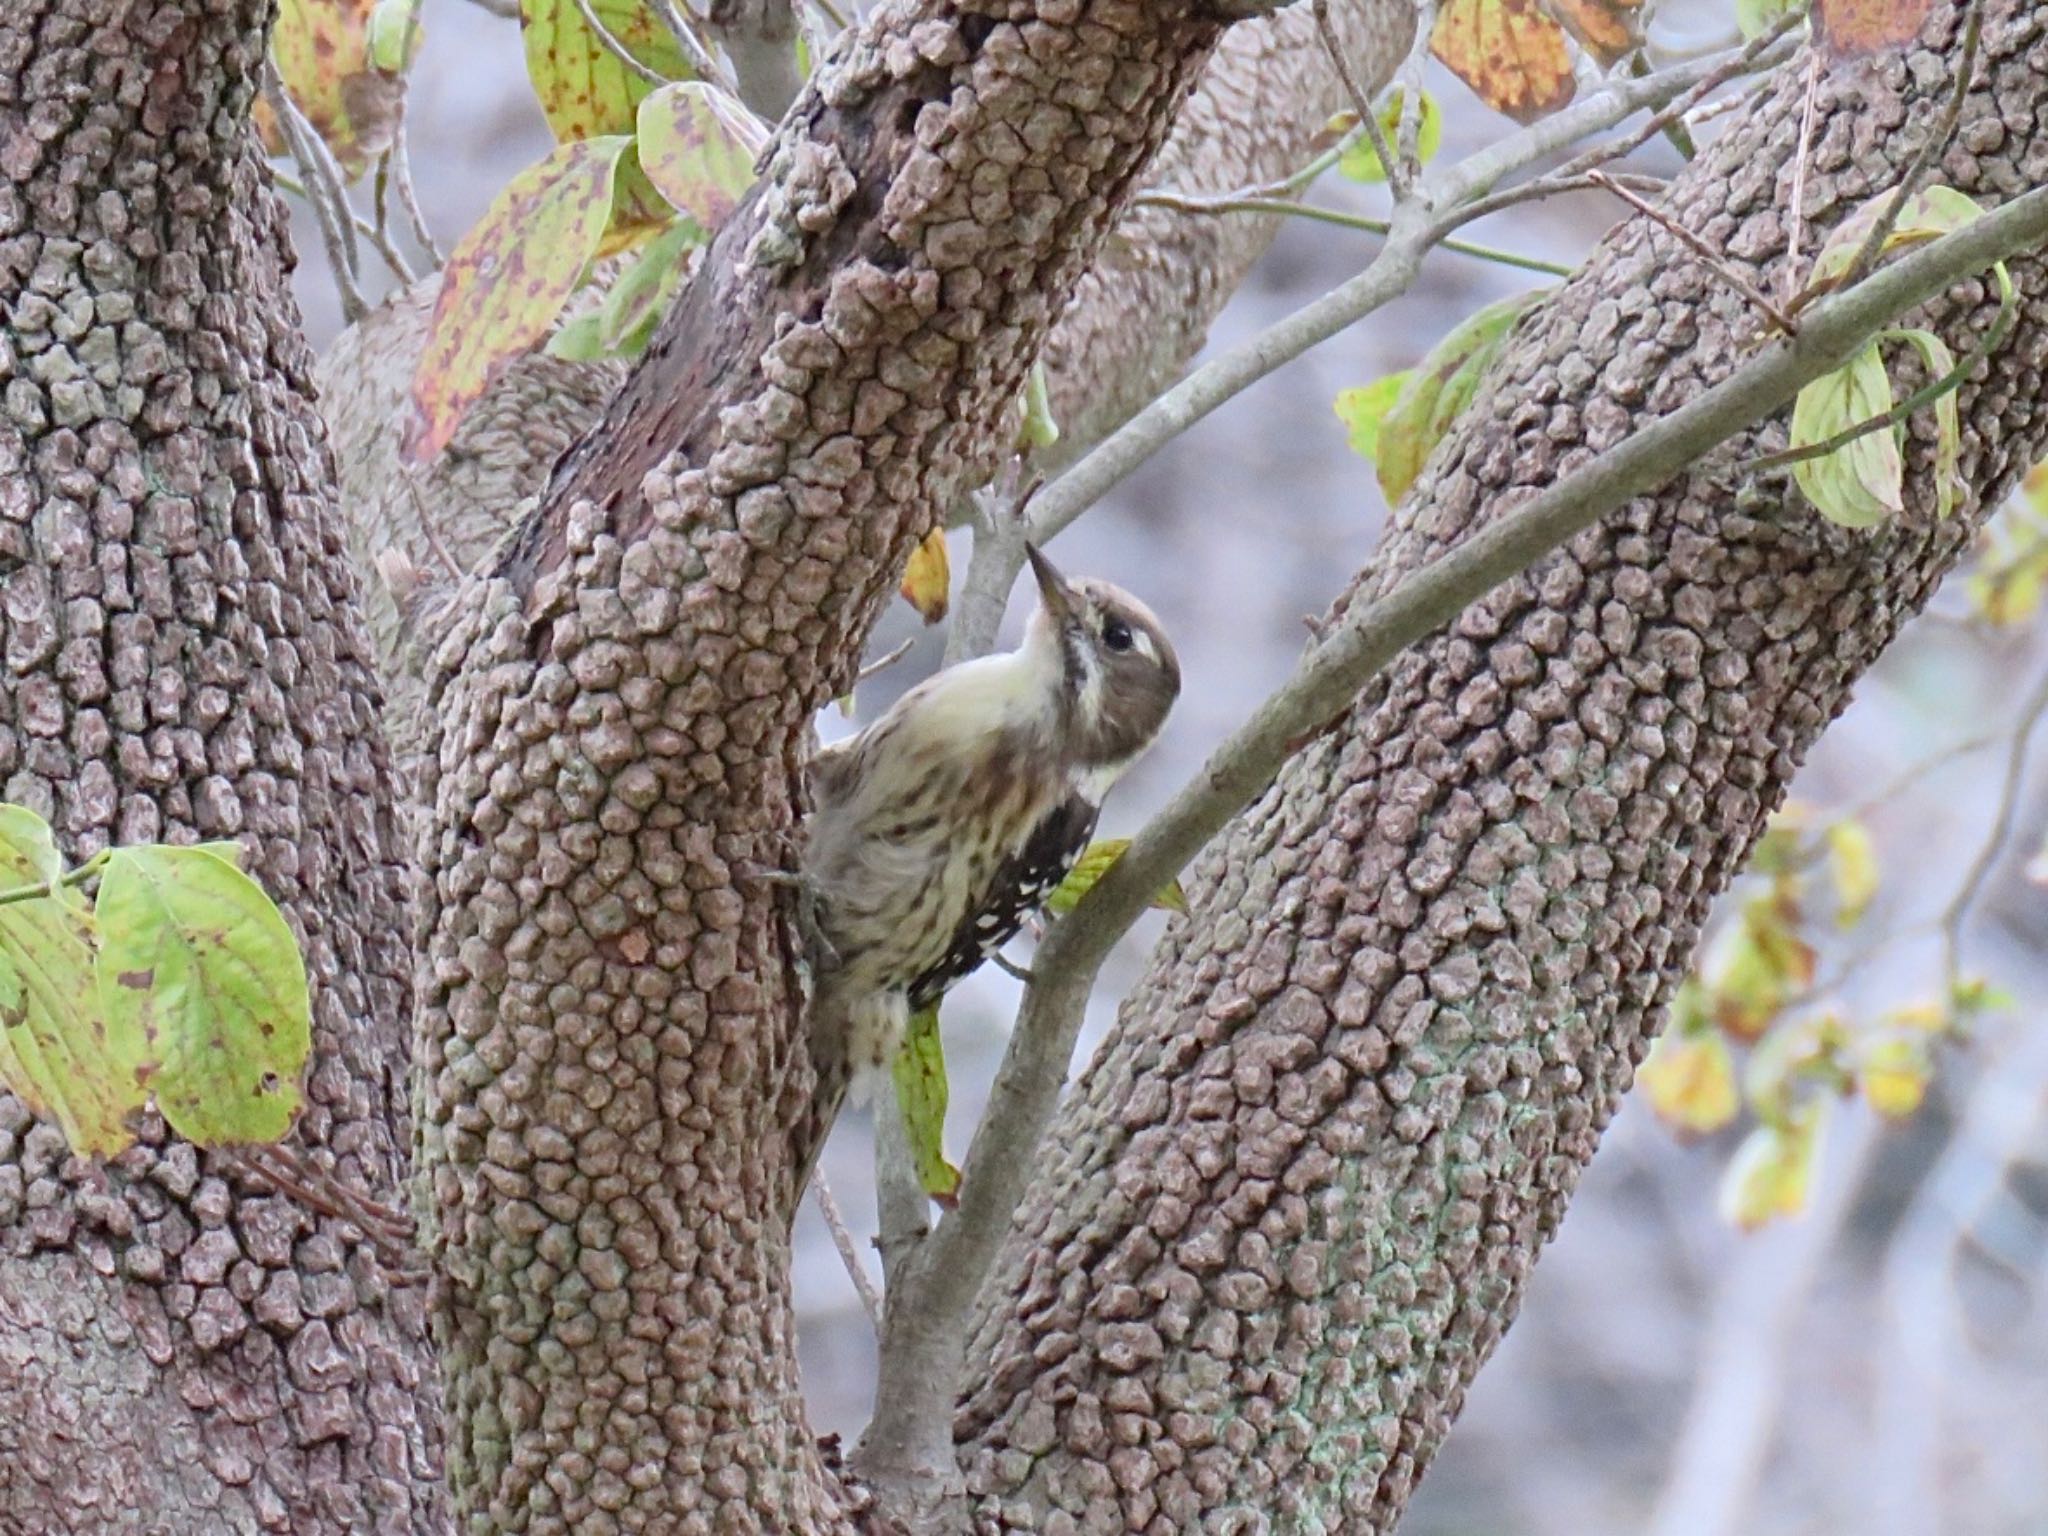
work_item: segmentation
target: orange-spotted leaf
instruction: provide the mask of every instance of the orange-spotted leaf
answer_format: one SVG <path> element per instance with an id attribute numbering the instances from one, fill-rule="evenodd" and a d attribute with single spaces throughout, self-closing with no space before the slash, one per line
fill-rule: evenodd
<path id="1" fill-rule="evenodd" d="M 1837 61 L 1902 48 L 1917 36 L 1932 9 L 1932 0 L 1814 0 L 1812 21 L 1817 42 L 1825 55 Z"/>
<path id="2" fill-rule="evenodd" d="M 615 172 L 632 141 L 622 135 L 560 145 L 544 160 L 515 177 L 450 254 L 413 387 L 413 417 L 404 448 L 414 463 L 430 462 L 451 439 L 465 411 L 486 390 L 504 366 L 547 333 L 597 248 L 611 218 Z"/>
<path id="3" fill-rule="evenodd" d="M 1782 1218 L 1799 1214 L 1806 1206 L 1827 1112 L 1827 1102 L 1817 1100 L 1802 1106 L 1783 1122 L 1759 1125 L 1748 1134 L 1723 1174 L 1718 1203 L 1723 1219 L 1745 1229 L 1753 1229 Z"/>
<path id="4" fill-rule="evenodd" d="M 562 143 L 634 131 L 636 109 L 655 85 L 626 64 L 585 18 L 577 0 L 520 0 L 522 35 L 529 78 L 550 128 Z M 624 51 L 667 80 L 686 80 L 694 74 L 680 46 L 646 0 L 589 0 L 589 10 Z"/>
<path id="5" fill-rule="evenodd" d="M 1567 38 L 1562 28 L 1533 0 L 1447 0 L 1440 9 L 1432 36 L 1432 52 L 1490 107 L 1524 123 L 1531 122 L 1561 108 L 1573 98 L 1576 84 Z"/>
<path id="6" fill-rule="evenodd" d="M 1546 7 L 1604 68 L 1609 68 L 1643 46 L 1643 0 L 1546 0 Z"/>
<path id="7" fill-rule="evenodd" d="M 1710 1030 L 1684 1036 L 1670 1030 L 1660 1037 L 1638 1074 L 1659 1117 L 1682 1131 L 1705 1135 L 1720 1129 L 1734 1119 L 1741 1103 L 1732 1056 L 1725 1035 Z"/>
<path id="8" fill-rule="evenodd" d="M 354 180 L 394 142 L 403 102 L 403 72 L 379 68 L 371 58 L 371 34 L 378 0 L 281 0 L 272 38 L 272 56 L 285 89 L 333 153 L 345 177 Z M 272 122 L 265 141 L 275 149 L 283 148 Z M 416 40 L 418 28 L 415 20 L 410 33 Z"/>
<path id="9" fill-rule="evenodd" d="M 944 618 L 948 610 L 950 597 L 950 564 L 945 532 L 942 526 L 933 530 L 911 554 L 901 585 L 901 594 L 919 613 L 928 625 Z"/>
<path id="10" fill-rule="evenodd" d="M 639 105 L 637 124 L 639 163 L 650 181 L 672 205 L 707 230 L 715 229 L 732 212 L 754 181 L 754 160 L 766 138 L 766 127 L 735 99 L 716 86 L 693 81 L 662 86 Z"/>

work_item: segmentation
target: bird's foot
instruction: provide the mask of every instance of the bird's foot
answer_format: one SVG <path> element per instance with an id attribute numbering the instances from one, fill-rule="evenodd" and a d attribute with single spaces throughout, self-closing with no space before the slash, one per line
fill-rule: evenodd
<path id="1" fill-rule="evenodd" d="M 838 953 L 824 933 L 819 917 L 821 896 L 816 881 L 802 870 L 790 870 L 746 861 L 736 866 L 742 876 L 793 893 L 793 918 L 808 961 L 814 972 L 832 967 L 838 963 Z"/>

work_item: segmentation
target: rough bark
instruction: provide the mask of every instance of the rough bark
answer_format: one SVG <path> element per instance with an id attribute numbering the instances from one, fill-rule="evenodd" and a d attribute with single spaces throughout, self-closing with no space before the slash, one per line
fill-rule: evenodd
<path id="1" fill-rule="evenodd" d="M 466 569 L 503 535 L 519 502 L 538 492 L 563 449 L 589 429 L 624 374 L 618 365 L 573 365 L 534 355 L 514 364 L 471 413 L 449 450 L 423 470 L 402 469 L 397 452 L 411 384 L 439 280 L 430 277 L 382 305 L 340 337 L 318 364 L 323 408 L 336 448 L 353 552 L 364 572 L 375 553 L 393 546 L 436 581 L 446 565 L 437 541 Z M 1051 397 L 1063 438 L 1039 459 L 1049 468 L 1063 464 L 1123 421 L 1179 371 L 1203 344 L 1209 325 L 1279 228 L 1278 216 L 1203 217 L 1135 206 L 1124 211 L 1044 348 Z M 1326 120 L 1346 99 L 1305 5 L 1232 27 L 1225 35 L 1145 176 L 1145 184 L 1206 196 L 1283 177 L 1304 162 Z M 1404 0 L 1335 0 L 1331 15 L 1359 77 L 1372 89 L 1389 78 L 1412 38 L 1413 10 Z M 409 744 L 421 665 L 407 652 L 396 606 L 374 578 L 366 584 L 365 605 L 392 697 L 394 730 Z"/>
<path id="2" fill-rule="evenodd" d="M 312 982 L 317 1057 L 296 1142 L 350 1183 L 389 1199 L 404 1171 L 409 971 L 401 861 L 367 640 L 358 620 L 304 348 L 281 264 L 283 214 L 243 127 L 269 19 L 265 0 L 176 5 L 113 0 L 16 0 L 0 14 L 0 544 L 0 774 L 5 798 L 43 812 L 74 859 L 114 842 L 235 837 L 300 936 Z M 243 1181 L 153 1124 L 139 1147 L 103 1166 L 68 1155 L 58 1133 L 0 1095 L 0 1526 L 13 1531 L 412 1532 L 436 1523 L 438 1438 L 422 1292 L 401 1289 L 352 1231 Z"/>
<path id="3" fill-rule="evenodd" d="M 447 1298 L 437 1313 L 451 1403 L 450 1488 L 475 1530 L 562 1530 L 586 1523 L 832 1529 L 846 1504 L 807 1434 L 791 1348 L 786 1235 L 793 1195 L 788 1141 L 812 1085 L 794 1025 L 792 957 L 757 865 L 782 865 L 811 714 L 848 682 L 858 647 L 910 549 L 989 460 L 1026 368 L 1222 28 L 1216 13 L 1183 2 L 1067 1 L 1037 7 L 886 6 L 841 46 L 783 124 L 763 181 L 727 224 L 594 435 L 558 465 L 549 493 L 465 602 L 432 685 L 421 988 L 422 1147 Z"/>
<path id="4" fill-rule="evenodd" d="M 2047 445 L 2048 263 L 2014 262 L 2024 301 L 2016 334 L 1962 396 L 1969 506 L 1936 522 L 1925 427 L 1917 428 L 1908 514 L 1870 533 L 1837 529 L 1782 494 L 1731 496 L 1733 450 L 1592 530 L 1407 655 L 1203 859 L 1178 923 L 1064 1112 L 967 1354 L 990 1365 L 967 1393 L 958 1427 L 981 1530 L 1389 1529 L 1517 1305 L 1527 1275 L 1629 1080 L 1706 914 L 1847 692 L 1967 545 L 1981 515 Z M 1736 367 L 1759 321 L 1658 226 L 1636 219 L 1609 236 L 1584 271 L 1519 334 L 1455 440 L 1417 487 L 1349 601 L 1383 590 L 1467 532 Z M 1832 71 L 1823 84 L 1807 204 L 1823 230 L 1892 181 L 1940 116 L 1957 50 L 1958 9 L 1947 7 L 1911 56 Z M 1669 210 L 1769 289 L 1783 250 L 1802 82 L 1789 69 L 1768 100 L 1680 180 Z M 2048 24 L 2027 0 L 1988 6 L 1982 73 L 1941 176 L 1989 202 L 2029 188 L 2048 170 Z M 1988 282 L 1969 281 L 1924 318 L 1961 350 L 1995 310 Z"/>

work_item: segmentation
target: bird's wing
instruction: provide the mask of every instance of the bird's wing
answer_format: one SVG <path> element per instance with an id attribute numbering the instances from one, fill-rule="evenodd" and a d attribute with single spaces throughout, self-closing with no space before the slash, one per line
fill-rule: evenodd
<path id="1" fill-rule="evenodd" d="M 1100 808 L 1076 793 L 1047 812 L 1016 852 L 999 864 L 980 901 L 963 916 L 942 959 L 915 979 L 909 991 L 913 1009 L 927 1008 L 955 983 L 980 966 L 987 956 L 1015 934 L 1026 916 L 1037 909 L 1070 870 L 1090 840 Z"/>

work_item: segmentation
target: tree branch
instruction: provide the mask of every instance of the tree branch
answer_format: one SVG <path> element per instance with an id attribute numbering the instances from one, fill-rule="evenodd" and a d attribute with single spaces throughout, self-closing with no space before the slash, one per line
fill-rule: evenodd
<path id="1" fill-rule="evenodd" d="M 1477 532 L 1377 601 L 1355 606 L 1310 655 L 1294 677 L 1221 746 L 1066 919 L 1054 925 L 1037 952 L 1021 1014 L 965 1162 L 958 1211 L 938 1225 L 896 1287 L 930 1386 L 920 1410 L 950 1419 L 959 1352 L 978 1290 L 1029 1183 L 1101 962 L 1164 882 L 1178 874 L 1212 836 L 1269 784 L 1286 758 L 1342 711 L 1395 656 L 1625 502 L 1669 482 L 1726 439 L 1768 417 L 1807 383 L 1838 367 L 1880 329 L 1954 283 L 2048 238 L 2048 189 L 2039 189 L 1926 247 L 1813 310 L 1796 339 L 1775 343 L 1724 380 Z"/>

